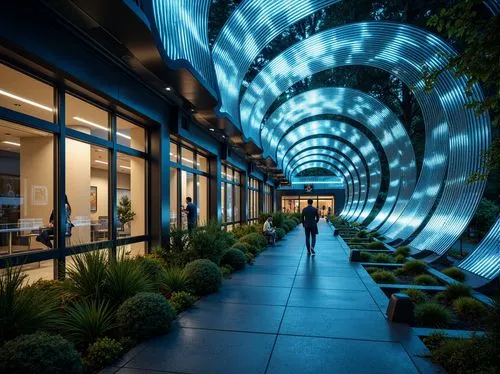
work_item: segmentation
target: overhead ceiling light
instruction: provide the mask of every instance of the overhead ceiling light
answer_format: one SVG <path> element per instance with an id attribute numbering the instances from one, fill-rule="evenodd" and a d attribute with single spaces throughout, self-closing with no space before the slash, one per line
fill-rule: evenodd
<path id="1" fill-rule="evenodd" d="M 120 165 L 120 168 L 131 170 L 131 167 L 128 166 Z"/>
<path id="2" fill-rule="evenodd" d="M 210 131 L 214 132 L 216 130 L 213 128 L 209 128 Z"/>
<path id="3" fill-rule="evenodd" d="M 99 160 L 95 160 L 96 163 L 108 165 L 108 162 L 103 161 Z"/>
<path id="4" fill-rule="evenodd" d="M 22 102 L 39 108 L 53 113 L 54 109 L 25 98 L 15 95 L 1 89 L 0 90 L 0 94 L 11 98 Z"/>
<path id="5" fill-rule="evenodd" d="M 169 92 L 173 90 L 171 89 L 173 88 L 169 87 L 164 88 L 167 90 L 165 91 L 169 91 Z"/>
<path id="6" fill-rule="evenodd" d="M 2 141 L 2 143 L 15 146 L 20 147 L 21 144 L 19 143 L 8 141 Z"/>
<path id="7" fill-rule="evenodd" d="M 225 139 L 227 137 L 224 135 L 222 135 L 222 138 Z"/>
<path id="8" fill-rule="evenodd" d="M 109 131 L 109 129 L 103 126 L 87 120 L 80 117 L 73 117 L 73 119 L 82 123 L 92 126 L 96 128 L 98 128 L 105 131 Z"/>

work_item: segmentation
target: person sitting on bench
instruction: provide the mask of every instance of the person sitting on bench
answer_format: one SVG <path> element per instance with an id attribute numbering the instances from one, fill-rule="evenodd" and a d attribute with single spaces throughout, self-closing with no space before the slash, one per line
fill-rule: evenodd
<path id="1" fill-rule="evenodd" d="M 272 225 L 272 217 L 273 216 L 269 215 L 266 220 L 263 227 L 263 234 L 270 239 L 272 244 L 274 245 L 276 241 L 276 232 Z"/>
<path id="2" fill-rule="evenodd" d="M 52 250 L 53 246 L 50 239 L 54 237 L 54 212 L 52 209 L 49 219 L 49 223 L 48 228 L 44 229 L 36 238 L 36 241 L 40 242 L 45 245 Z M 66 236 L 71 236 L 71 230 L 74 225 L 72 224 L 70 219 L 71 211 L 71 207 L 68 200 L 67 195 L 65 197 L 66 228 Z"/>

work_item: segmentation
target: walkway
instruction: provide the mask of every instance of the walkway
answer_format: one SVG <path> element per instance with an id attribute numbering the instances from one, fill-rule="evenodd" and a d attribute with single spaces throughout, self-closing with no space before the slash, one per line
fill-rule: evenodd
<path id="1" fill-rule="evenodd" d="M 355 266 L 349 263 L 347 254 L 341 242 L 332 236 L 331 229 L 322 221 L 315 257 L 308 257 L 305 253 L 302 229 L 298 228 L 275 247 L 269 249 L 257 258 L 255 265 L 225 281 L 221 291 L 201 300 L 194 309 L 180 315 L 171 333 L 138 346 L 123 359 L 113 371 L 120 369 L 118 373 L 145 373 L 149 372 L 221 374 L 266 373 L 270 374 L 285 373 L 374 373 L 419 373 L 404 347 L 405 334 L 403 326 L 391 327 L 358 274 Z"/>

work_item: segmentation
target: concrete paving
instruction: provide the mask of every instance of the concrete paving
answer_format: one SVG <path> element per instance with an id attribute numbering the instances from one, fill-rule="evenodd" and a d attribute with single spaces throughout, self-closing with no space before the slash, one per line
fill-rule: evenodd
<path id="1" fill-rule="evenodd" d="M 330 228 L 321 221 L 315 257 L 306 256 L 302 228 L 297 228 L 275 247 L 271 247 L 257 258 L 254 265 L 226 280 L 219 292 L 204 298 L 191 310 L 180 315 L 169 334 L 141 344 L 129 353 L 114 367 L 108 368 L 105 372 L 134 373 L 180 373 L 227 374 L 344 373 L 420 373 L 415 364 L 422 360 L 408 349 L 416 340 L 407 327 L 388 323 L 382 310 L 378 305 L 357 266 L 349 263 L 345 247 L 341 240 L 333 236 Z"/>

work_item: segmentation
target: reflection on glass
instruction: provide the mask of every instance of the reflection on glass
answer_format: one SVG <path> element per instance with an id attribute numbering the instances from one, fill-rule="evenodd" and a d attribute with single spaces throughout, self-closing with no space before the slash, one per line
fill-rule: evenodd
<path id="1" fill-rule="evenodd" d="M 0 63 L 0 106 L 12 110 L 50 122 L 54 122 L 54 88 L 29 76 Z"/>
<path id="2" fill-rule="evenodd" d="M 234 187 L 234 221 L 237 222 L 241 221 L 240 207 L 241 205 L 241 190 L 240 186 L 236 185 Z"/>
<path id="3" fill-rule="evenodd" d="M 226 197 L 225 190 L 226 183 L 222 183 L 221 188 L 221 205 L 222 221 L 225 222 L 226 222 L 226 209 L 225 211 L 226 200 L 225 195 Z"/>
<path id="4" fill-rule="evenodd" d="M 174 168 L 170 168 L 170 225 L 177 225 L 178 223 L 178 195 L 177 197 L 178 192 L 177 187 L 178 189 L 178 169 Z"/>
<path id="5" fill-rule="evenodd" d="M 183 147 L 182 149 L 181 147 L 181 163 L 186 166 L 192 168 L 194 168 L 194 153 L 190 150 Z"/>
<path id="6" fill-rule="evenodd" d="M 143 128 L 136 125 L 117 116 L 117 127 L 116 140 L 118 144 L 135 149 L 141 151 L 145 151 L 145 131 Z"/>
<path id="7" fill-rule="evenodd" d="M 239 172 L 235 170 L 234 173 L 234 178 L 233 178 L 236 183 L 240 183 L 241 179 L 240 178 L 240 172 Z"/>
<path id="8" fill-rule="evenodd" d="M 198 198 L 198 221 L 200 225 L 205 225 L 208 221 L 208 196 L 209 192 L 208 185 L 208 178 L 204 176 L 198 176 L 198 184 L 197 182 L 198 192 L 197 194 Z"/>
<path id="9" fill-rule="evenodd" d="M 186 203 L 186 198 L 191 197 L 195 205 L 197 205 L 197 201 L 194 200 L 194 174 L 183 170 L 181 172 L 181 184 L 182 198 L 179 204 L 185 209 L 187 204 Z M 182 215 L 182 227 L 187 229 L 187 216 L 184 212 Z"/>
<path id="10" fill-rule="evenodd" d="M 176 143 L 170 142 L 170 161 L 173 162 L 178 163 L 178 146 Z"/>
<path id="11" fill-rule="evenodd" d="M 51 134 L 2 120 L 0 120 L 0 256 L 23 252 L 48 249 L 53 246 L 53 238 L 52 223 L 50 219 L 54 204 L 53 200 L 54 140 Z M 43 241 L 40 236 L 43 232 Z"/>
<path id="12" fill-rule="evenodd" d="M 233 185 L 228 183 L 227 186 L 226 197 L 227 195 L 226 212 L 226 222 L 233 222 L 234 220 L 232 215 L 233 211 L 233 193 L 232 195 L 233 189 Z"/>
<path id="13" fill-rule="evenodd" d="M 107 140 L 109 139 L 110 135 L 108 112 L 66 93 L 66 119 L 66 126 L 75 130 L 91 135 Z"/>
<path id="14" fill-rule="evenodd" d="M 209 172 L 208 163 L 208 161 L 206 157 L 199 154 L 197 156 L 197 166 L 199 170 L 207 173 Z"/>

